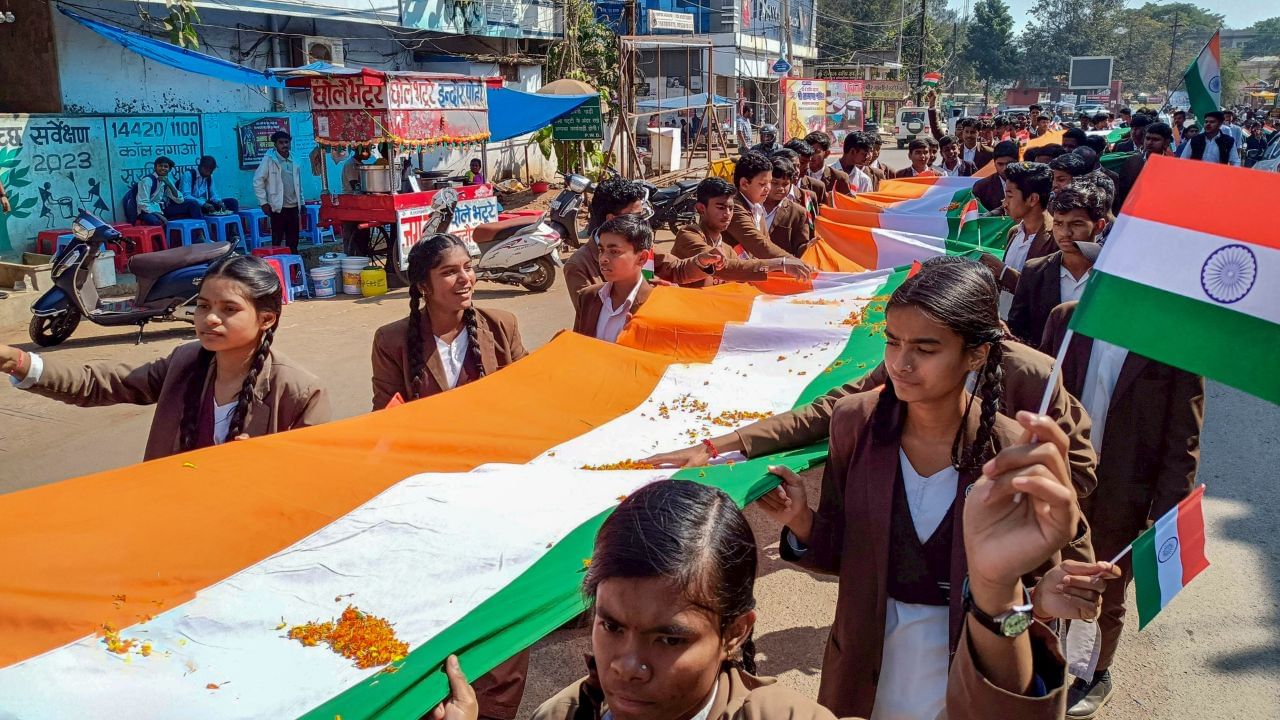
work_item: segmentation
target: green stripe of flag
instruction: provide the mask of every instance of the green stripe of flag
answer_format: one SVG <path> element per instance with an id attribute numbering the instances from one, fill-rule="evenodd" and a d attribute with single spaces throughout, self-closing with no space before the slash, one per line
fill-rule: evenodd
<path id="1" fill-rule="evenodd" d="M 1203 302 L 1095 270 L 1071 322 L 1071 327 L 1081 334 L 1120 345 L 1136 353 L 1191 372 L 1209 377 L 1275 403 L 1280 403 L 1280 372 L 1276 372 L 1276 340 L 1280 335 L 1280 326 L 1221 305 Z M 1188 328 L 1196 328 L 1194 337 L 1188 337 Z"/>
<path id="2" fill-rule="evenodd" d="M 473 680 L 509 658 L 518 649 L 527 647 L 587 609 L 579 589 L 598 529 L 613 509 L 606 510 L 575 529 L 516 579 L 419 648 L 411 652 L 395 673 L 374 675 L 303 715 L 304 720 L 362 719 L 417 720 L 448 694 L 448 682 L 440 667 L 448 655 L 456 652 L 467 676 Z M 718 486 L 743 507 L 777 486 L 778 480 L 766 470 L 770 465 L 784 465 L 799 472 L 823 463 L 828 455 L 826 442 L 730 465 L 679 470 L 673 477 Z M 860 378 L 883 359 L 883 334 L 872 331 L 872 323 L 883 320 L 883 311 L 866 310 L 864 322 L 854 329 L 838 359 L 803 390 L 795 406 L 805 405 L 833 388 Z M 905 280 L 908 268 L 901 268 L 887 278 L 876 294 L 888 294 Z"/>
<path id="3" fill-rule="evenodd" d="M 1162 609 L 1162 599 L 1155 543 L 1156 532 L 1154 526 L 1145 532 L 1134 541 L 1132 553 L 1132 568 L 1136 600 L 1140 621 L 1140 629 L 1146 626 Z"/>

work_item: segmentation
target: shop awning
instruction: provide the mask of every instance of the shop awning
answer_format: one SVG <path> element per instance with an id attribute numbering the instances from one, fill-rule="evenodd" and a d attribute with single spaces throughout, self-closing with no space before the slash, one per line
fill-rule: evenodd
<path id="1" fill-rule="evenodd" d="M 693 95 L 673 97 L 658 101 L 648 100 L 637 102 L 638 109 L 642 111 L 665 110 L 704 109 L 707 104 L 707 93 L 699 93 Z M 735 104 L 732 100 L 719 96 L 712 96 L 716 107 L 731 107 Z"/>
<path id="2" fill-rule="evenodd" d="M 488 91 L 490 141 L 494 142 L 508 139 L 536 131 L 548 126 L 556 119 L 568 114 L 597 95 L 540 95 L 506 88 Z"/>
<path id="3" fill-rule="evenodd" d="M 139 34 L 85 17 L 62 7 L 57 7 L 60 12 L 101 36 L 152 60 L 168 66 L 234 83 L 260 86 L 283 87 L 284 82 L 263 72 L 205 54 L 182 48 L 173 44 Z"/>

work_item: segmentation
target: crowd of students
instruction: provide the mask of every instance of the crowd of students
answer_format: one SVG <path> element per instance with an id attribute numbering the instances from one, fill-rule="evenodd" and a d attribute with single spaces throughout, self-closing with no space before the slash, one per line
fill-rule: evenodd
<path id="1" fill-rule="evenodd" d="M 1118 184 L 1101 169 L 1089 136 L 1067 135 L 1060 146 L 1034 148 L 1032 162 L 1019 162 L 1016 139 L 982 147 L 970 125 L 943 153 L 944 166 L 994 162 L 995 173 L 974 186 L 983 205 L 1016 221 L 1002 256 L 932 258 L 886 302 L 885 361 L 863 378 L 796 410 L 646 461 L 660 465 L 697 466 L 729 451 L 755 457 L 830 439 L 830 455 L 815 508 L 800 477 L 775 467 L 781 485 L 759 502 L 784 528 L 779 547 L 784 559 L 839 579 L 839 592 L 816 703 L 756 676 L 752 638 L 757 542 L 738 509 L 718 490 L 682 482 L 658 483 L 627 498 L 601 530 L 583 590 L 595 605 L 590 675 L 544 704 L 535 717 L 679 720 L 795 714 L 900 719 L 946 717 L 1092 718 L 1112 693 L 1111 667 L 1123 626 L 1129 562 L 1103 563 L 1190 491 L 1197 471 L 1204 379 L 1078 334 L 1064 350 L 1060 379 L 1051 372 L 1071 315 L 1113 218 Z M 577 332 L 612 343 L 659 283 L 694 287 L 762 279 L 771 271 L 810 277 L 801 255 L 813 238 L 812 217 L 838 193 L 864 191 L 896 173 L 878 163 L 876 139 L 852 132 L 833 163 L 828 136 L 818 132 L 766 154 L 745 153 L 729 181 L 709 177 L 696 188 L 698 222 L 682 229 L 669 253 L 656 255 L 642 186 L 619 178 L 601 183 L 590 204 L 590 239 L 565 265 Z M 81 405 L 156 404 L 146 459 L 328 421 L 331 415 L 322 383 L 272 348 L 282 311 L 280 279 L 260 257 L 233 256 L 213 264 L 197 291 L 196 341 L 140 366 L 97 364 L 80 367 L 0 345 L 0 367 L 18 388 Z M 474 306 L 475 270 L 462 240 L 440 233 L 414 246 L 409 255 L 408 316 L 377 329 L 372 345 L 372 409 L 434 395 L 500 371 L 526 354 L 514 314 Z M 438 717 L 513 719 L 523 694 L 530 656 L 525 650 L 468 686 L 455 661 L 448 664 L 454 696 L 435 711 Z M 1054 625 L 1097 618 L 1103 640 L 1096 676 L 1067 685 Z M 1148 123 L 1139 159 L 1170 151 L 1166 125 Z M 1052 380 L 1045 415 L 1039 400 Z"/>

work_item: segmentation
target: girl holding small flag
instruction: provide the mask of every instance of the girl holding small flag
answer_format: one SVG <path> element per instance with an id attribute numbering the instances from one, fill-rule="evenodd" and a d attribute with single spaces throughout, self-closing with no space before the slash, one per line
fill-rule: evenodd
<path id="1" fill-rule="evenodd" d="M 212 263 L 198 289 L 194 322 L 198 341 L 179 346 L 166 358 L 136 366 L 104 363 L 75 367 L 38 354 L 0 345 L 0 370 L 10 375 L 14 386 L 67 403 L 89 408 L 124 403 L 156 406 L 144 457 L 148 460 L 238 439 L 324 423 L 331 419 L 326 391 L 315 377 L 286 358 L 272 346 L 281 315 L 282 287 L 276 272 L 262 258 L 235 255 Z"/>

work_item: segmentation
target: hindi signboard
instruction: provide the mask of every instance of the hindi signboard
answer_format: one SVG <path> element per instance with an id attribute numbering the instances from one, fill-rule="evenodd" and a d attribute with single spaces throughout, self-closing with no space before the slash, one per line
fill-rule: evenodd
<path id="1" fill-rule="evenodd" d="M 784 121 L 782 130 L 784 142 L 792 138 L 802 138 L 813 131 L 825 131 L 827 127 L 827 81 L 801 78 L 784 78 L 782 82 L 783 110 Z"/>
<path id="2" fill-rule="evenodd" d="M 669 12 L 660 10 L 648 9 L 648 25 L 651 30 L 668 30 L 686 33 L 693 33 L 695 28 L 694 17 L 693 13 L 677 12 Z"/>
<path id="3" fill-rule="evenodd" d="M 601 99 L 597 96 L 588 100 L 568 114 L 553 121 L 553 138 L 558 141 L 570 141 L 603 140 L 603 134 Z"/>
<path id="4" fill-rule="evenodd" d="M 826 101 L 827 131 L 831 133 L 837 144 L 842 143 L 845 136 L 850 132 L 862 130 L 864 126 L 864 108 L 863 104 L 864 80 L 826 80 Z"/>

